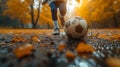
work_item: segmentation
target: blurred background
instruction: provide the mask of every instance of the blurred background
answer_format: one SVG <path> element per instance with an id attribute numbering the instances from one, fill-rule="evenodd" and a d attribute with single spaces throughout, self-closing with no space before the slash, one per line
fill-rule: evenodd
<path id="1" fill-rule="evenodd" d="M 42 28 L 40 29 L 44 28 L 48 29 L 53 28 L 53 24 L 52 22 L 50 9 L 48 4 L 44 5 L 41 5 L 42 0 L 0 0 L 0 28 Z M 69 19 L 74 16 L 79 16 L 83 18 L 85 18 L 88 23 L 90 28 L 120 28 L 120 0 L 67 0 L 67 5 L 66 3 L 67 9 L 67 13 L 65 17 L 66 20 Z M 61 27 L 60 23 L 59 24 Z"/>

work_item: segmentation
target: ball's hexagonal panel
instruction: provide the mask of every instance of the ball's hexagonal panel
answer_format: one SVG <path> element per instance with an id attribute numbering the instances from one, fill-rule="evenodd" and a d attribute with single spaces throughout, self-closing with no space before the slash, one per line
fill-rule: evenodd
<path id="1" fill-rule="evenodd" d="M 83 29 L 83 28 L 80 24 L 75 27 L 75 31 L 78 33 L 82 33 Z"/>

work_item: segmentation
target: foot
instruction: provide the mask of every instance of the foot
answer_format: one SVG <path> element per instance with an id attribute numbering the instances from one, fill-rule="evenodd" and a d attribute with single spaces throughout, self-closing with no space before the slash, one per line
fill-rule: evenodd
<path id="1" fill-rule="evenodd" d="M 64 17 L 60 16 L 59 15 L 60 21 L 62 26 L 64 27 L 65 20 Z"/>
<path id="2" fill-rule="evenodd" d="M 57 29 L 54 29 L 53 35 L 59 35 L 60 33 L 60 32 L 59 28 L 55 28 Z"/>

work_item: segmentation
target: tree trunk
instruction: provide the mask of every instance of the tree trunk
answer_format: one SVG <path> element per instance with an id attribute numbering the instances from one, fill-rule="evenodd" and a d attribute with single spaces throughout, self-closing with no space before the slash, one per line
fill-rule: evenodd
<path id="1" fill-rule="evenodd" d="M 118 24 L 116 15 L 115 12 L 113 17 L 114 23 L 114 27 L 118 27 L 119 24 Z"/>
<path id="2" fill-rule="evenodd" d="M 41 0 L 39 2 L 38 12 L 37 17 L 35 23 L 37 25 L 40 15 L 40 10 Z"/>
<path id="3" fill-rule="evenodd" d="M 118 27 L 117 18 L 116 13 L 114 9 L 110 10 L 112 11 L 114 16 L 113 17 L 114 23 L 114 27 Z M 112 3 L 111 1 L 112 5 L 113 7 L 114 5 L 113 1 Z"/>
<path id="4" fill-rule="evenodd" d="M 32 24 L 32 28 L 35 29 L 37 28 L 37 24 L 33 23 L 35 24 Z"/>
<path id="5" fill-rule="evenodd" d="M 21 28 L 24 28 L 24 24 L 22 22 L 21 24 Z"/>
<path id="6" fill-rule="evenodd" d="M 35 28 L 34 24 L 35 26 L 34 17 L 34 6 L 33 6 L 34 0 L 31 1 L 33 2 L 30 6 L 31 10 L 31 18 L 32 24 L 32 28 Z"/>
<path id="7" fill-rule="evenodd" d="M 40 14 L 40 8 L 41 0 L 39 2 L 38 12 L 36 20 L 34 18 L 34 4 L 33 6 L 34 1 L 35 0 L 32 0 L 33 3 L 30 5 L 31 9 L 31 18 L 32 24 L 32 28 L 36 29 L 37 27 L 38 22 Z"/>

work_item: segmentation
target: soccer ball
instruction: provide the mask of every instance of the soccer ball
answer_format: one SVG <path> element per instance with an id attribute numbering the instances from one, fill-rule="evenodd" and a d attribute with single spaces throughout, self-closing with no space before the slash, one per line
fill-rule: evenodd
<path id="1" fill-rule="evenodd" d="M 76 16 L 74 17 L 73 17 L 66 22 L 65 25 L 64 29 L 66 34 L 68 38 L 76 39 L 80 39 L 86 36 L 88 30 L 88 26 L 86 20 L 80 17 Z"/>

